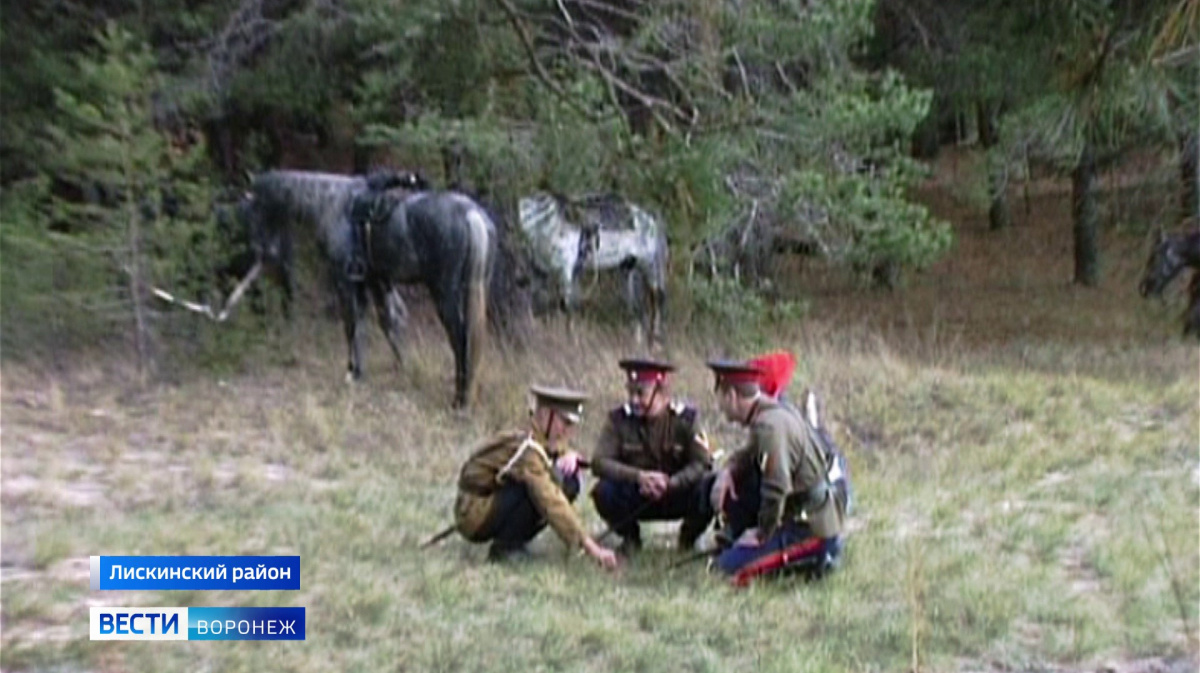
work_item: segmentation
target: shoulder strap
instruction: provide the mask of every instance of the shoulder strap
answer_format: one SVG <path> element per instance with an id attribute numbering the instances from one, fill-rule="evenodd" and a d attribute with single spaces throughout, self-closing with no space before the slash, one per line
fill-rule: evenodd
<path id="1" fill-rule="evenodd" d="M 696 407 L 685 402 L 677 402 L 671 402 L 670 409 L 673 414 L 685 423 L 690 426 L 694 425 L 698 415 L 698 411 Z"/>
<path id="2" fill-rule="evenodd" d="M 625 404 L 612 409 L 609 413 L 609 418 L 615 425 L 620 423 L 625 419 L 633 415 L 633 411 L 629 404 Z"/>
<path id="3" fill-rule="evenodd" d="M 526 436 L 512 456 L 497 473 L 496 480 L 499 481 L 510 472 L 517 462 L 527 450 L 531 450 L 537 453 L 547 467 L 552 464 L 545 449 L 530 436 Z"/>

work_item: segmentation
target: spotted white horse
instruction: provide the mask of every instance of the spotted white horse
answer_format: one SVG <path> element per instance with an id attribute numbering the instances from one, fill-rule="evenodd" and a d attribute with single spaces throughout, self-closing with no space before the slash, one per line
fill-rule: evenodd
<path id="1" fill-rule="evenodd" d="M 625 275 L 627 305 L 634 318 L 636 339 L 640 345 L 648 334 L 650 346 L 661 345 L 663 336 L 662 322 L 666 298 L 666 283 L 669 254 L 665 229 L 661 221 L 642 208 L 612 194 L 590 196 L 569 202 L 552 194 L 538 193 L 519 199 L 519 220 L 534 266 L 552 279 L 557 288 L 569 320 L 577 308 L 579 297 L 578 279 L 587 271 L 621 270 Z"/>

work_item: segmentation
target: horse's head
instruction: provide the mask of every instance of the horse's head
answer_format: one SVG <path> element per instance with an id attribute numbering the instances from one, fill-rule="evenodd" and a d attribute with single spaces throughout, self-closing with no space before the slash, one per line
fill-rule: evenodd
<path id="1" fill-rule="evenodd" d="M 269 217 L 253 192 L 248 191 L 239 198 L 235 207 L 235 215 L 236 221 L 245 235 L 256 258 L 272 263 L 281 263 L 283 254 L 285 233 L 282 228 L 270 225 Z"/>
<path id="2" fill-rule="evenodd" d="M 1160 296 L 1165 288 L 1183 268 L 1185 264 L 1184 254 L 1178 248 L 1177 239 L 1160 232 L 1153 250 L 1147 262 L 1142 280 L 1139 284 L 1139 291 L 1143 297 Z"/>

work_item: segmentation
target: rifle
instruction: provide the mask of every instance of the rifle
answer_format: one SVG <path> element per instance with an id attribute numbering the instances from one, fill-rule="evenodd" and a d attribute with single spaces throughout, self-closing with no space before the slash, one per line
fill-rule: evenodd
<path id="1" fill-rule="evenodd" d="M 690 564 L 698 560 L 706 558 L 714 557 L 720 554 L 723 549 L 718 548 L 714 549 L 704 550 L 690 553 L 682 558 L 674 561 L 666 567 L 668 571 L 672 571 Z"/>
<path id="2" fill-rule="evenodd" d="M 436 544 L 452 534 L 456 531 L 456 526 L 453 524 L 434 535 L 430 538 L 420 545 L 419 549 L 423 550 Z"/>
<path id="3" fill-rule="evenodd" d="M 617 530 L 626 526 L 631 523 L 635 522 L 641 514 L 645 512 L 649 507 L 658 501 L 653 500 L 646 500 L 627 517 L 616 524 L 608 526 L 600 535 L 595 538 L 596 543 L 600 543 Z"/>

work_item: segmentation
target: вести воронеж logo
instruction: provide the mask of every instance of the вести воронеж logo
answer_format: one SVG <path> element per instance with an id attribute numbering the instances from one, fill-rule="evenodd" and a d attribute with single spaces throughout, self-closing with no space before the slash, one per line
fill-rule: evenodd
<path id="1" fill-rule="evenodd" d="M 305 607 L 91 607 L 89 633 L 91 640 L 305 640 Z"/>

